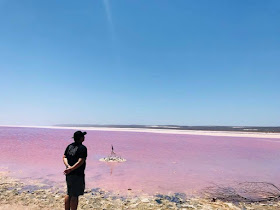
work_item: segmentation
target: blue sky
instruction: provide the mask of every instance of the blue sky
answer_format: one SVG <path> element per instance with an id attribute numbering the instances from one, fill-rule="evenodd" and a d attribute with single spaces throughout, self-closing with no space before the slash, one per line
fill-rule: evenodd
<path id="1" fill-rule="evenodd" d="M 153 1 L 149 0 L 65 1 L 50 0 L 46 1 L 28 0 L 0 0 L 0 98 L 0 124 L 25 125 L 49 125 L 66 123 L 119 124 L 168 124 L 191 125 L 237 125 L 280 126 L 280 58 L 280 2 L 276 0 L 218 0 L 214 1 L 202 0 L 169 0 Z"/>

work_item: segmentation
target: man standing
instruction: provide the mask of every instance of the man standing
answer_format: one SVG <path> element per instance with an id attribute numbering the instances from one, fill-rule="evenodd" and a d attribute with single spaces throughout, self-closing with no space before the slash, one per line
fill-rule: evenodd
<path id="1" fill-rule="evenodd" d="M 85 176 L 84 172 L 86 165 L 87 149 L 82 143 L 85 139 L 86 132 L 76 131 L 74 134 L 73 139 L 74 137 L 74 143 L 68 145 L 66 149 L 63 157 L 63 161 L 67 169 L 63 172 L 66 176 L 67 190 L 67 194 L 65 197 L 65 210 L 76 210 L 78 205 L 78 196 L 84 194 L 85 184 Z"/>

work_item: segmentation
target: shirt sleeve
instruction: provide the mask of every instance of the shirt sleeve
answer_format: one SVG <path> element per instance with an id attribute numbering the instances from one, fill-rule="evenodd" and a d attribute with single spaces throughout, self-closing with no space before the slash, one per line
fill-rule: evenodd
<path id="1" fill-rule="evenodd" d="M 68 147 L 65 149 L 64 155 L 67 156 L 68 148 L 70 146 L 66 146 Z"/>
<path id="2" fill-rule="evenodd" d="M 78 154 L 78 158 L 82 158 L 86 159 L 87 155 L 87 149 L 84 145 L 83 147 L 80 147 Z"/>

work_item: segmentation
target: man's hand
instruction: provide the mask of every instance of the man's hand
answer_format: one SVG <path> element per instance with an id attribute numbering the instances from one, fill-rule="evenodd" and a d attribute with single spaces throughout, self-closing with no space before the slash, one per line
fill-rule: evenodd
<path id="1" fill-rule="evenodd" d="M 69 174 L 72 170 L 72 167 L 70 166 L 65 170 L 64 171 L 64 175 L 65 175 Z"/>
<path id="2" fill-rule="evenodd" d="M 85 161 L 85 159 L 83 158 L 79 158 L 78 161 L 79 162 L 77 162 L 72 166 L 67 167 L 69 165 L 67 162 L 67 166 L 65 163 L 66 167 L 68 168 L 65 170 L 64 171 L 65 176 L 66 175 L 73 171 L 74 170 L 75 170 L 81 166 Z"/>

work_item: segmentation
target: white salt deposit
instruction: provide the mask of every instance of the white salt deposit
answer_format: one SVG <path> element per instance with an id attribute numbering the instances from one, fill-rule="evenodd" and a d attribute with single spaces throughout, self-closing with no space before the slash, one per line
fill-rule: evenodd
<path id="1" fill-rule="evenodd" d="M 107 157 L 99 159 L 99 161 L 112 162 L 124 162 L 127 160 L 123 158 L 122 157 L 117 155 L 114 151 L 114 149 L 112 145 L 112 150 L 110 155 Z"/>

